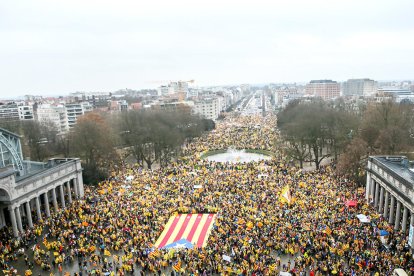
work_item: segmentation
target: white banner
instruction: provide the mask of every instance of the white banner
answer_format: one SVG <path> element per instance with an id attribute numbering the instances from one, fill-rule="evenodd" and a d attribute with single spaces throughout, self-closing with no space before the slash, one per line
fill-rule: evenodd
<path id="1" fill-rule="evenodd" d="M 414 233 L 414 229 L 413 225 L 410 224 L 409 234 L 408 243 L 411 248 L 412 245 L 412 241 Z"/>

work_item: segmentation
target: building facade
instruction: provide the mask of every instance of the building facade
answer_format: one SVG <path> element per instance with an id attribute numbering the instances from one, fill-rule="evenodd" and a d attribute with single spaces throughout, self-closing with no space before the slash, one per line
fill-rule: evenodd
<path id="1" fill-rule="evenodd" d="M 76 158 L 52 159 L 46 163 L 40 162 L 23 161 L 19 136 L 0 128 L 0 148 L 3 154 L 0 155 L 0 228 L 7 227 L 11 227 L 14 236 L 18 237 L 25 229 L 32 228 L 35 222 L 51 216 L 51 210 L 56 212 L 60 209 L 64 209 L 66 205 L 72 203 L 73 198 L 82 198 L 84 194 L 82 171 L 80 160 Z"/>
<path id="2" fill-rule="evenodd" d="M 209 98 L 204 98 L 194 102 L 193 113 L 198 114 L 202 116 L 207 119 L 215 120 L 219 117 L 220 113 L 220 103 L 218 97 L 213 97 Z"/>
<path id="3" fill-rule="evenodd" d="M 33 120 L 34 118 L 33 106 L 25 104 L 24 102 L 17 103 L 15 102 L 8 102 L 10 103 L 0 104 L 0 120 L 5 120 L 12 121 L 23 120 L 21 121 L 28 120 Z"/>
<path id="4" fill-rule="evenodd" d="M 157 95 L 160 96 L 164 96 L 169 94 L 169 87 L 167 85 L 163 85 L 157 88 Z"/>
<path id="5" fill-rule="evenodd" d="M 119 100 L 117 101 L 110 101 L 109 104 L 109 110 L 112 111 L 124 111 L 128 110 L 128 106 L 129 106 L 127 101 L 125 100 Z"/>
<path id="6" fill-rule="evenodd" d="M 410 168 L 410 163 L 405 156 L 371 156 L 368 161 L 367 170 L 366 193 L 366 201 L 373 204 L 376 209 L 390 224 L 394 225 L 394 230 L 401 231 L 410 238 L 409 243 L 414 250 L 414 235 L 409 236 L 409 232 L 414 229 L 414 196 L 414 170 Z"/>
<path id="7" fill-rule="evenodd" d="M 7 121 L 19 120 L 19 109 L 16 103 L 6 103 L 8 104 L 4 104 L 0 105 L 0 120 L 9 120 Z"/>
<path id="8" fill-rule="evenodd" d="M 51 105 L 45 104 L 47 105 L 42 105 L 38 107 L 37 112 L 37 120 L 42 123 L 46 123 L 49 122 L 53 123 L 56 129 L 59 133 L 63 133 L 68 131 L 69 130 L 69 126 L 67 116 L 66 108 L 62 105 L 56 105 L 58 106 Z"/>
<path id="9" fill-rule="evenodd" d="M 312 80 L 311 82 L 306 85 L 306 94 L 311 95 L 322 98 L 324 100 L 328 100 L 336 98 L 340 96 L 340 84 L 335 81 L 329 80 Z"/>
<path id="10" fill-rule="evenodd" d="M 365 78 L 366 79 L 350 79 L 343 83 L 342 92 L 343 90 L 343 96 L 363 96 L 367 97 L 375 95 L 377 92 L 378 87 L 378 83 L 376 81 Z"/>
<path id="11" fill-rule="evenodd" d="M 75 103 L 67 104 L 65 105 L 67 117 L 68 124 L 69 128 L 71 128 L 76 124 L 77 120 L 77 118 L 83 115 L 87 112 L 92 111 L 93 107 L 88 103 L 90 102 L 84 102 L 82 103 Z"/>
<path id="12" fill-rule="evenodd" d="M 33 106 L 27 105 L 19 105 L 18 107 L 19 115 L 19 119 L 22 120 L 33 120 L 34 118 Z"/>
<path id="13" fill-rule="evenodd" d="M 382 88 L 378 88 L 378 92 L 377 97 L 389 98 L 391 100 L 398 103 L 405 102 L 410 103 L 414 103 L 414 92 L 412 92 L 408 89 L 399 88 L 393 87 L 380 87 Z"/>

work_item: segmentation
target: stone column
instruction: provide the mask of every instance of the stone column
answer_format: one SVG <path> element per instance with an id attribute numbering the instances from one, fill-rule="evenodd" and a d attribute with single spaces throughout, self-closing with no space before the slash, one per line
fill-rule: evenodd
<path id="1" fill-rule="evenodd" d="M 38 219 L 38 220 L 42 220 L 42 216 L 40 206 L 40 201 L 38 196 L 35 198 L 36 208 Z"/>
<path id="2" fill-rule="evenodd" d="M 372 201 L 372 203 L 374 202 L 375 192 L 376 181 L 371 178 L 370 191 L 370 204 Z"/>
<path id="3" fill-rule="evenodd" d="M 28 222 L 29 227 L 32 228 L 33 228 L 33 224 L 31 214 L 30 201 L 25 203 L 26 210 L 26 214 Z"/>
<path id="4" fill-rule="evenodd" d="M 48 192 L 47 192 L 45 193 L 44 194 L 45 208 L 46 216 L 49 217 L 50 217 L 50 210 L 49 205 Z"/>
<path id="5" fill-rule="evenodd" d="M 379 196 L 380 184 L 377 182 L 375 182 L 375 192 L 374 207 L 377 208 L 378 206 L 379 200 Z"/>
<path id="6" fill-rule="evenodd" d="M 75 197 L 77 200 L 79 197 L 79 193 L 77 183 L 78 182 L 74 179 L 72 180 L 73 182 Z"/>
<path id="7" fill-rule="evenodd" d="M 8 209 L 9 209 L 10 217 L 12 225 L 13 233 L 14 237 L 18 237 L 18 230 L 17 226 L 16 217 L 15 213 L 14 208 L 13 206 L 9 206 Z"/>
<path id="8" fill-rule="evenodd" d="M 399 230 L 400 225 L 401 209 L 401 202 L 397 200 L 397 208 L 395 220 L 394 225 L 394 230 Z"/>
<path id="9" fill-rule="evenodd" d="M 59 186 L 60 192 L 60 196 L 62 207 L 63 210 L 65 207 L 64 191 L 63 186 L 65 184 L 63 184 Z"/>
<path id="10" fill-rule="evenodd" d="M 414 213 L 411 212 L 410 219 L 410 227 L 413 226 L 414 228 Z M 410 238 L 412 238 L 411 243 L 411 249 L 414 250 L 414 235 Z"/>
<path id="11" fill-rule="evenodd" d="M 78 187 L 79 198 L 83 198 L 84 196 L 84 192 L 83 181 L 82 174 L 80 173 L 78 173 L 76 178 L 75 179 L 76 182 Z"/>
<path id="12" fill-rule="evenodd" d="M 390 212 L 389 220 L 388 221 L 391 225 L 394 221 L 394 214 L 395 202 L 395 198 L 392 194 L 391 196 Z"/>
<path id="13" fill-rule="evenodd" d="M 406 230 L 407 230 L 407 226 L 408 212 L 408 208 L 405 206 L 403 206 L 404 210 L 403 211 L 402 228 L 403 233 L 405 234 Z"/>
<path id="14" fill-rule="evenodd" d="M 372 182 L 371 177 L 371 173 L 369 172 L 367 172 L 366 189 L 366 195 L 365 197 L 367 202 L 369 203 L 370 193 L 371 195 L 371 185 L 372 187 L 371 182 Z"/>
<path id="15" fill-rule="evenodd" d="M 70 205 L 72 202 L 71 188 L 70 181 L 66 182 L 66 185 L 68 193 L 68 201 Z"/>
<path id="16" fill-rule="evenodd" d="M 58 205 L 56 196 L 56 192 L 55 188 L 52 188 L 52 197 L 53 205 L 56 213 L 58 210 Z"/>
<path id="17" fill-rule="evenodd" d="M 379 206 L 378 212 L 381 213 L 383 209 L 384 199 L 384 189 L 381 185 L 380 189 L 380 193 Z"/>
<path id="18" fill-rule="evenodd" d="M 20 232 L 23 232 L 23 228 L 21 218 L 20 206 L 16 208 L 16 215 L 17 225 Z"/>
<path id="19" fill-rule="evenodd" d="M 385 200 L 384 204 L 383 215 L 384 219 L 387 219 L 388 217 L 388 213 L 389 197 L 389 192 L 387 191 L 385 191 Z"/>

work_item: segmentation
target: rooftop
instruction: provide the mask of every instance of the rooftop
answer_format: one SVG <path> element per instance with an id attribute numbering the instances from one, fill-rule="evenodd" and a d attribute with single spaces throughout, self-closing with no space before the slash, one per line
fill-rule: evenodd
<path id="1" fill-rule="evenodd" d="M 404 182 L 411 184 L 411 186 L 414 186 L 414 172 L 407 157 L 403 156 L 373 156 L 372 158 L 377 161 L 395 174 L 395 175 L 404 180 Z"/>
<path id="2" fill-rule="evenodd" d="M 44 162 L 24 161 L 24 168 L 26 173 L 24 175 L 20 176 L 16 176 L 16 182 L 18 182 L 31 177 L 42 173 L 56 167 L 61 166 L 59 165 L 75 160 L 72 158 L 54 158 L 45 163 Z"/>
<path id="3" fill-rule="evenodd" d="M 316 83 L 337 83 L 336 81 L 328 80 L 311 80 L 310 82 L 311 84 Z"/>

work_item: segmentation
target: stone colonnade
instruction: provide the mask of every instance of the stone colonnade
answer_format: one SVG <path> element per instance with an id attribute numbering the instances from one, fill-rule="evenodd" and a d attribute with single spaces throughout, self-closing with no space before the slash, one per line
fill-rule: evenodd
<path id="1" fill-rule="evenodd" d="M 36 215 L 38 221 L 44 219 L 44 216 L 49 218 L 51 214 L 51 206 L 55 212 L 57 212 L 60 208 L 64 209 L 66 205 L 72 203 L 73 195 L 75 199 L 83 197 L 83 184 L 79 182 L 78 178 L 74 178 L 68 181 L 58 184 L 51 187 L 47 190 L 39 193 L 23 202 L 13 204 L 8 207 L 11 222 L 14 236 L 18 237 L 20 232 L 24 232 L 23 221 L 23 217 L 25 220 L 25 225 L 30 228 L 33 228 L 32 208 L 36 209 L 35 215 Z M 52 207 L 50 204 L 51 199 Z"/>
<path id="2" fill-rule="evenodd" d="M 371 173 L 372 172 L 367 171 L 366 194 L 366 199 L 368 203 L 372 204 L 375 208 L 383 217 L 389 224 L 393 225 L 395 231 L 401 231 L 408 235 L 408 231 L 411 224 L 414 228 L 414 213 L 409 206 L 395 191 L 386 185 L 385 185 Z M 414 239 L 411 244 L 411 248 L 414 249 Z"/>

